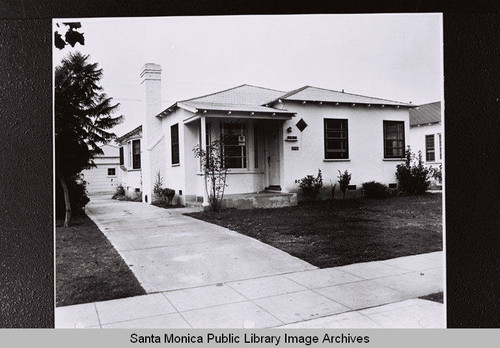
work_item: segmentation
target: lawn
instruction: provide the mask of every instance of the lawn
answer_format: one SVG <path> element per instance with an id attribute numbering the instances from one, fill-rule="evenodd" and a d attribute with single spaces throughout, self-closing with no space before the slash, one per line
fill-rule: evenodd
<path id="1" fill-rule="evenodd" d="M 228 228 L 257 239 L 321 268 L 332 267 L 361 262 L 381 260 L 442 250 L 442 194 L 427 194 L 420 196 L 400 196 L 377 200 L 364 199 L 314 202 L 291 207 L 273 209 L 231 210 L 222 211 L 218 213 L 208 212 L 191 213 L 190 216 Z"/>
<path id="2" fill-rule="evenodd" d="M 56 306 L 62 306 L 127 297 L 145 294 L 145 292 L 131 271 L 118 253 L 92 220 L 85 215 L 73 216 L 72 226 L 68 227 L 56 226 Z"/>

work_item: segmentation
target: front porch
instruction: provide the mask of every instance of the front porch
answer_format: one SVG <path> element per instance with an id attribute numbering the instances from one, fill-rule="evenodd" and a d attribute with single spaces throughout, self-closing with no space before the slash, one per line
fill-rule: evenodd
<path id="1" fill-rule="evenodd" d="M 221 147 L 221 152 L 227 167 L 226 185 L 224 199 L 222 203 L 224 208 L 248 209 L 255 208 L 273 208 L 297 205 L 297 195 L 286 192 L 280 192 L 283 185 L 283 122 L 293 116 L 289 115 L 282 116 L 239 114 L 235 112 L 230 115 L 218 113 L 205 113 L 196 118 L 184 120 L 185 135 L 189 135 L 189 140 L 185 139 L 189 149 L 198 144 L 205 150 L 215 140 L 223 139 Z M 184 204 L 189 207 L 202 209 L 208 205 L 208 197 L 203 180 L 202 163 L 200 159 L 196 159 L 190 154 L 186 152 L 186 158 L 190 158 L 186 176 L 194 176 L 197 180 L 186 180 L 185 187 L 186 194 Z"/>
<path id="2" fill-rule="evenodd" d="M 253 193 L 231 194 L 224 195 L 222 204 L 223 208 L 230 209 L 230 208 L 239 209 L 270 208 L 276 208 L 292 206 L 297 206 L 297 193 L 287 193 L 263 191 L 264 192 Z M 197 209 L 201 211 L 209 209 L 209 207 L 203 207 L 203 197 L 199 196 L 194 200 L 186 201 L 186 206 Z"/>

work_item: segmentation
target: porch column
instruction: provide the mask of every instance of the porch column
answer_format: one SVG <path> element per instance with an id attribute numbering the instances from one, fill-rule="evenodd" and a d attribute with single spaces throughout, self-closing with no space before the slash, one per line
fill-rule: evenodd
<path id="1" fill-rule="evenodd" d="M 206 120 L 204 116 L 201 116 L 200 121 L 201 137 L 200 141 L 201 147 L 205 152 L 207 150 L 206 137 Z M 207 207 L 205 206 L 209 206 L 209 203 L 207 191 L 205 186 L 203 188 L 203 199 L 202 206 Z M 204 176 L 204 185 L 207 185 L 206 184 L 206 179 Z"/>

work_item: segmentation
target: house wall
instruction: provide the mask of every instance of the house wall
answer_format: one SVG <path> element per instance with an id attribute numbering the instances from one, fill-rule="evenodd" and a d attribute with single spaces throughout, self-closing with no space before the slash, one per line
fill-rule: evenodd
<path id="1" fill-rule="evenodd" d="M 443 162 L 441 157 L 443 153 L 440 154 L 439 139 L 439 134 L 441 134 L 442 147 L 441 148 L 442 152 L 444 152 L 444 145 L 443 128 L 441 123 L 429 125 L 415 126 L 410 128 L 410 145 L 412 150 L 416 155 L 420 150 L 422 153 L 422 157 L 424 161 L 424 165 L 427 167 L 434 167 L 438 168 Z M 426 161 L 426 135 L 434 135 L 435 161 Z M 437 188 L 435 187 L 441 184 L 434 179 L 430 178 L 431 183 L 430 188 Z"/>
<path id="2" fill-rule="evenodd" d="M 166 164 L 165 157 L 165 137 L 161 136 L 153 145 L 152 147 L 141 151 L 149 151 L 150 159 L 150 168 L 151 168 L 148 172 L 150 176 L 150 180 L 152 188 L 153 189 L 156 182 L 158 173 L 163 177 L 163 173 L 165 173 L 165 168 Z M 159 200 L 157 196 L 152 191 L 149 193 L 144 193 L 149 196 L 147 198 L 147 202 Z M 144 170 L 143 169 L 143 176 L 147 172 Z M 164 177 L 163 182 L 165 183 Z"/>
<path id="3" fill-rule="evenodd" d="M 294 142 L 283 141 L 283 170 L 282 187 L 285 192 L 299 192 L 297 180 L 309 175 L 317 176 L 318 168 L 322 171 L 324 187 L 336 184 L 338 190 L 338 171 L 348 170 L 351 175 L 351 185 L 356 185 L 359 190 L 362 183 L 374 180 L 385 184 L 397 183 L 395 173 L 397 164 L 403 163 L 403 160 L 384 159 L 383 136 L 383 120 L 405 121 L 405 145 L 409 144 L 409 113 L 407 108 L 402 108 L 374 106 L 347 106 L 328 104 L 288 102 L 284 101 L 284 108 L 298 113 L 293 119 L 285 122 L 283 126 L 283 136 L 292 135 L 297 136 L 298 141 Z M 324 147 L 324 118 L 348 119 L 348 138 L 349 160 L 325 160 Z M 301 118 L 309 125 L 302 132 L 295 126 Z M 287 127 L 292 127 L 292 133 L 287 133 Z M 299 151 L 292 151 L 292 147 L 299 147 Z"/>
<path id="4" fill-rule="evenodd" d="M 132 169 L 131 152 L 131 141 L 134 140 L 141 139 L 141 168 L 143 168 L 144 164 L 142 160 L 143 143 L 141 137 L 142 137 L 141 133 L 135 135 L 128 138 L 118 145 L 123 146 L 124 150 L 124 166 L 119 166 L 118 173 L 118 182 L 122 185 L 126 192 L 127 196 L 134 198 L 138 197 L 142 191 L 142 169 Z M 139 192 L 136 192 L 138 188 Z"/>
<path id="5" fill-rule="evenodd" d="M 119 183 L 118 174 L 119 176 L 119 148 L 111 145 L 105 145 L 100 148 L 104 151 L 104 154 L 95 158 L 94 161 L 97 167 L 95 168 L 87 169 L 82 171 L 83 178 L 87 183 L 86 189 L 89 194 L 112 194 L 115 190 Z M 115 168 L 115 175 L 108 175 L 108 168 Z"/>
<path id="6" fill-rule="evenodd" d="M 162 118 L 162 133 L 164 137 L 163 149 L 164 155 L 163 164 L 164 162 L 163 173 L 163 187 L 176 190 L 176 203 L 186 203 L 184 198 L 187 193 L 186 184 L 186 170 L 193 167 L 194 156 L 190 157 L 186 152 L 193 140 L 192 138 L 195 136 L 193 126 L 186 127 L 183 122 L 187 118 L 191 117 L 193 114 L 185 110 L 179 108 L 166 117 Z M 171 130 L 171 126 L 179 124 L 179 164 L 172 164 Z M 194 173 L 188 179 L 194 178 Z M 187 131 L 188 137 L 184 136 Z M 178 194 L 182 191 L 182 195 Z"/>

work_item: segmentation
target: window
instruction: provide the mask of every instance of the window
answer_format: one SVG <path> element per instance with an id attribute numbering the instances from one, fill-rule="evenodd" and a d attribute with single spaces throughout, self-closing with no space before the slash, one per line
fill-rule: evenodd
<path id="1" fill-rule="evenodd" d="M 348 159 L 348 125 L 346 119 L 324 119 L 325 155 L 325 159 Z"/>
<path id="2" fill-rule="evenodd" d="M 221 126 L 222 152 L 226 168 L 247 168 L 246 143 L 246 127 L 245 123 L 237 122 L 232 122 L 230 123 L 222 123 Z"/>
<path id="3" fill-rule="evenodd" d="M 438 133 L 439 141 L 439 159 L 442 160 L 442 140 L 441 133 Z"/>
<path id="4" fill-rule="evenodd" d="M 116 169 L 114 168 L 108 168 L 108 176 L 115 176 L 116 174 Z"/>
<path id="5" fill-rule="evenodd" d="M 124 152 L 123 147 L 120 147 L 119 150 L 119 162 L 120 160 L 119 164 L 121 165 L 124 165 Z"/>
<path id="6" fill-rule="evenodd" d="M 405 153 L 404 123 L 404 121 L 384 121 L 383 125 L 384 127 L 384 158 L 403 158 Z"/>
<path id="7" fill-rule="evenodd" d="M 140 169 L 141 167 L 141 155 L 140 140 L 133 140 L 132 143 L 132 169 Z"/>
<path id="8" fill-rule="evenodd" d="M 171 127 L 171 148 L 172 164 L 179 164 L 180 161 L 179 156 L 179 126 L 180 125 L 176 124 L 172 126 Z"/>
<path id="9" fill-rule="evenodd" d="M 426 146 L 426 161 L 429 162 L 435 161 L 435 152 L 434 135 L 427 135 L 425 136 Z"/>

